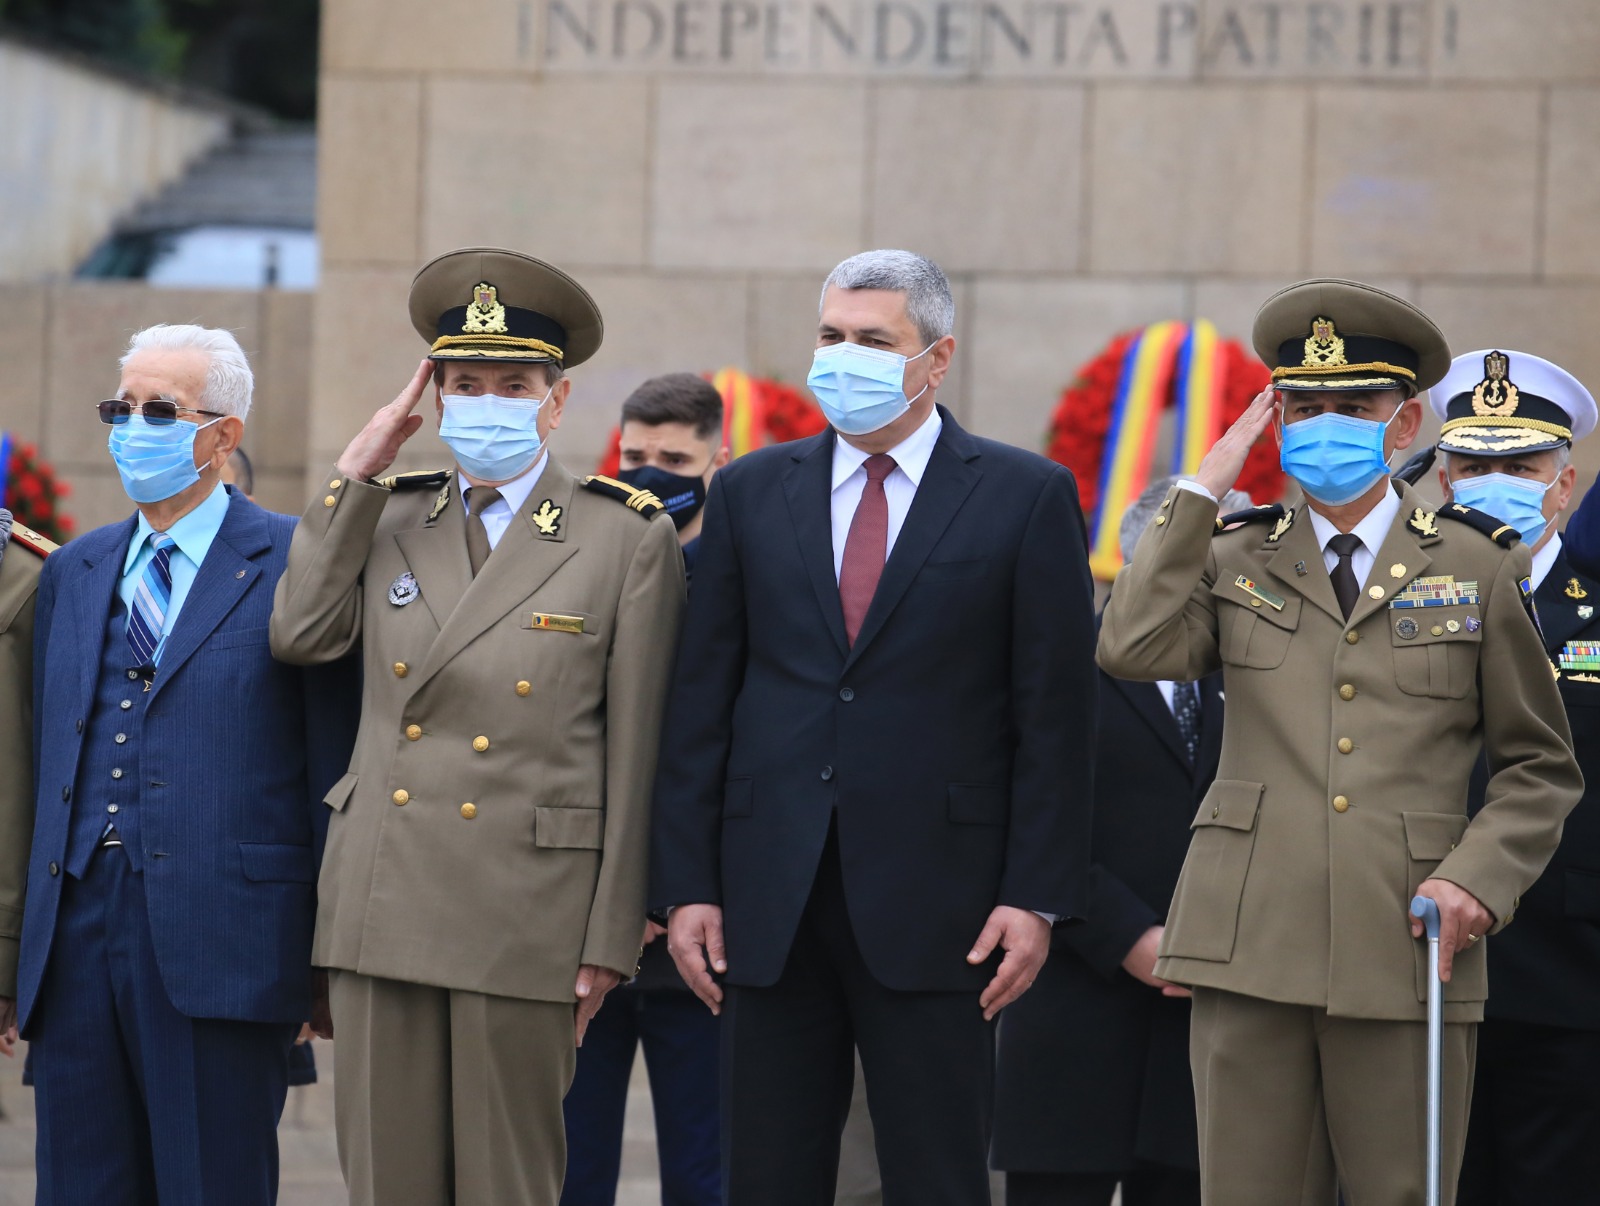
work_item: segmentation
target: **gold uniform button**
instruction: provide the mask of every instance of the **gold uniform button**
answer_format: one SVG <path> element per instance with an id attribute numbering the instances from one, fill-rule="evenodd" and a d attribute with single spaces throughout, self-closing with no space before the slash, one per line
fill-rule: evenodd
<path id="1" fill-rule="evenodd" d="M 1369 588 L 1368 593 L 1369 597 L 1375 600 L 1381 600 L 1385 594 L 1384 588 L 1380 586 L 1376 585 Z"/>
<path id="2" fill-rule="evenodd" d="M 398 806 L 404 806 L 409 802 L 410 798 L 409 793 L 403 789 L 399 789 L 394 792 L 392 796 L 393 803 Z"/>
<path id="3" fill-rule="evenodd" d="M 422 735 L 422 731 L 419 725 L 411 724 L 405 730 L 405 735 L 407 739 L 413 742 L 419 740 Z"/>
<path id="4" fill-rule="evenodd" d="M 1339 813 L 1343 813 L 1347 811 L 1350 806 L 1348 799 L 1344 795 L 1335 796 L 1332 802 L 1333 809 Z"/>
<path id="5" fill-rule="evenodd" d="M 1164 510 L 1169 509 L 1171 505 L 1171 500 L 1170 498 L 1163 501 L 1161 505 L 1161 509 Z"/>
<path id="6" fill-rule="evenodd" d="M 474 818 L 477 814 L 477 809 L 474 803 L 468 802 L 460 805 L 460 813 L 463 818 L 470 820 Z"/>
<path id="7" fill-rule="evenodd" d="M 480 735 L 473 739 L 472 746 L 474 750 L 481 753 L 488 750 L 490 745 L 489 739 L 485 736 Z"/>
<path id="8" fill-rule="evenodd" d="M 332 489 L 337 489 L 341 487 L 343 483 L 343 479 L 335 477 L 330 483 L 329 488 Z"/>
<path id="9" fill-rule="evenodd" d="M 1346 737 L 1338 740 L 1337 747 L 1341 754 L 1349 754 L 1353 752 L 1354 744 L 1352 740 Z"/>
<path id="10" fill-rule="evenodd" d="M 1348 644 L 1355 645 L 1359 640 L 1359 635 L 1356 631 L 1352 630 L 1345 633 L 1345 638 Z"/>
<path id="11" fill-rule="evenodd" d="M 1436 624 L 1431 627 L 1430 631 L 1433 636 L 1438 637 L 1444 634 L 1444 627 Z"/>
<path id="12" fill-rule="evenodd" d="M 1219 817 L 1220 813 L 1220 806 L 1218 805 L 1213 807 L 1211 814 L 1212 818 L 1215 819 Z"/>
<path id="13" fill-rule="evenodd" d="M 397 662 L 393 664 L 393 671 L 397 678 L 402 678 L 406 677 L 409 668 L 407 664 L 403 662 Z"/>
<path id="14" fill-rule="evenodd" d="M 1353 700 L 1356 694 L 1356 689 L 1350 684 L 1345 684 L 1340 686 L 1338 694 L 1342 700 L 1347 701 Z"/>
<path id="15" fill-rule="evenodd" d="M 515 693 L 521 697 L 527 697 L 531 692 L 531 683 L 525 680 L 520 680 L 515 685 Z"/>
<path id="16" fill-rule="evenodd" d="M 331 508 L 336 504 L 336 497 L 330 494 L 324 498 L 324 506 Z"/>
<path id="17" fill-rule="evenodd" d="M 1255 608 L 1260 608 L 1262 605 L 1262 601 L 1257 598 L 1251 598 L 1251 606 Z"/>
<path id="18" fill-rule="evenodd" d="M 1156 526 L 1163 526 L 1166 522 L 1166 517 L 1163 515 L 1158 515 L 1155 520 Z"/>

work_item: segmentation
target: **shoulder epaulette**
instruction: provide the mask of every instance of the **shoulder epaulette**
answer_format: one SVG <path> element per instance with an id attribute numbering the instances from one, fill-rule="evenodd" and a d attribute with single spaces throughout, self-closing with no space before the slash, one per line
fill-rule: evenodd
<path id="1" fill-rule="evenodd" d="M 664 505 L 654 493 L 634 487 L 613 478 L 601 475 L 589 475 L 582 482 L 584 488 L 614 499 L 648 518 L 665 510 Z"/>
<path id="2" fill-rule="evenodd" d="M 1449 503 L 1440 509 L 1436 514 L 1468 525 L 1478 530 L 1503 548 L 1509 549 L 1518 544 L 1521 538 L 1517 529 L 1486 513 L 1458 503 Z"/>
<path id="3" fill-rule="evenodd" d="M 1229 528 L 1243 524 L 1281 519 L 1286 513 L 1282 504 L 1267 504 L 1217 516 L 1215 531 L 1219 533 Z"/>
<path id="4" fill-rule="evenodd" d="M 407 472 L 376 479 L 376 484 L 392 491 L 401 490 L 424 489 L 443 485 L 449 481 L 452 474 L 451 470 L 432 470 Z"/>
<path id="5" fill-rule="evenodd" d="M 18 522 L 13 522 L 10 542 L 33 552 L 42 557 L 46 557 L 59 548 L 58 544 L 32 529 Z"/>

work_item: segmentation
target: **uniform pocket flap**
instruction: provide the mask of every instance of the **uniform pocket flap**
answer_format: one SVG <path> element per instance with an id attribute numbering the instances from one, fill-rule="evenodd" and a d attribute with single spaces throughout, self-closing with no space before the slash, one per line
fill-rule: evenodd
<path id="1" fill-rule="evenodd" d="M 309 884 L 315 882 L 314 856 L 311 846 L 288 844 L 240 842 L 239 846 L 243 873 L 246 879 L 257 882 L 267 881 L 304 883 Z"/>
<path id="2" fill-rule="evenodd" d="M 1005 786 L 951 783 L 948 787 L 948 814 L 950 821 L 957 823 L 999 825 L 1005 824 L 1009 814 L 1010 792 Z"/>
<path id="3" fill-rule="evenodd" d="M 1212 587 L 1212 595 L 1246 609 L 1278 627 L 1293 630 L 1298 627 L 1302 598 L 1297 595 L 1286 596 L 1273 589 L 1273 580 L 1235 572 L 1222 573 Z"/>
<path id="4" fill-rule="evenodd" d="M 1219 779 L 1212 783 L 1190 828 L 1222 827 L 1243 831 L 1254 829 L 1264 784 Z"/>
<path id="5" fill-rule="evenodd" d="M 352 772 L 346 772 L 327 793 L 324 798 L 324 803 L 335 811 L 342 811 L 346 805 L 358 782 L 358 775 Z"/>
<path id="6" fill-rule="evenodd" d="M 1567 917 L 1600 922 L 1600 874 L 1574 869 L 1566 869 L 1564 876 L 1564 910 Z"/>
<path id="7" fill-rule="evenodd" d="M 535 844 L 540 848 L 602 849 L 604 812 L 598 808 L 536 807 Z"/>
<path id="8" fill-rule="evenodd" d="M 1411 858 L 1423 861 L 1442 861 L 1455 849 L 1469 823 L 1469 818 L 1461 814 L 1448 814 L 1408 812 L 1402 814 L 1409 854 Z"/>

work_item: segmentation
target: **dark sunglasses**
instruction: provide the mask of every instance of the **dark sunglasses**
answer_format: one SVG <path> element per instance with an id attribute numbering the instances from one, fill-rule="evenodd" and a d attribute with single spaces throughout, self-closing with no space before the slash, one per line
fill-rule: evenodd
<path id="1" fill-rule="evenodd" d="M 114 425 L 125 423 L 133 413 L 140 413 L 145 421 L 153 425 L 169 425 L 176 422 L 179 414 L 207 415 L 216 418 L 227 417 L 216 412 L 179 406 L 174 400 L 159 398 L 139 404 L 123 399 L 110 399 L 97 403 L 98 417 L 103 424 Z"/>

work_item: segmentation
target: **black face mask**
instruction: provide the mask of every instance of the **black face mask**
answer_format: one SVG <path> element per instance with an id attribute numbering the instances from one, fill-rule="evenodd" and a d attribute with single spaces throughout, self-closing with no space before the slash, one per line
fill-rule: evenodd
<path id="1" fill-rule="evenodd" d="M 653 493 L 661 500 L 677 529 L 681 530 L 699 513 L 705 502 L 707 486 L 703 477 L 674 474 L 654 466 L 618 470 L 617 478 L 627 484 Z"/>

